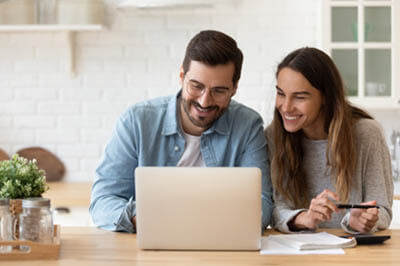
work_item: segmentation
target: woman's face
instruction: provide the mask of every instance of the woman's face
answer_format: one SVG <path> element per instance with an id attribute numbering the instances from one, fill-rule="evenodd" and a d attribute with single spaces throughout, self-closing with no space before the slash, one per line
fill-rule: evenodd
<path id="1" fill-rule="evenodd" d="M 323 98 L 319 90 L 313 87 L 307 79 L 302 74 L 287 67 L 285 67 L 278 73 L 276 89 L 277 90 L 276 101 L 276 107 L 282 118 L 285 130 L 289 132 L 295 132 L 302 130 L 307 138 L 312 139 L 324 139 L 328 137 L 324 130 L 324 121 L 323 112 L 321 111 L 323 103 Z"/>

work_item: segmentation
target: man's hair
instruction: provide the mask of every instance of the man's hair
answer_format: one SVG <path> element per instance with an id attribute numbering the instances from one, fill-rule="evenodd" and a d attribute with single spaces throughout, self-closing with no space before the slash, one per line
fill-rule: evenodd
<path id="1" fill-rule="evenodd" d="M 229 62 L 233 62 L 235 68 L 234 73 L 232 78 L 233 84 L 236 84 L 240 78 L 243 59 L 243 55 L 240 49 L 238 48 L 235 40 L 229 36 L 221 32 L 212 30 L 205 30 L 207 31 L 202 31 L 193 37 L 187 46 L 185 55 L 182 66 L 185 74 L 189 71 L 191 60 L 198 61 L 207 65 L 212 66 L 228 64 Z"/>

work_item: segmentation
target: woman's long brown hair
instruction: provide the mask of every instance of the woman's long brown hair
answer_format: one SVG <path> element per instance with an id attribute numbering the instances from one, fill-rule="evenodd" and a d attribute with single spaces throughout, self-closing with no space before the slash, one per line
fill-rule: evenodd
<path id="1" fill-rule="evenodd" d="M 355 170 L 357 158 L 353 127 L 355 120 L 362 118 L 373 119 L 370 115 L 364 111 L 351 105 L 345 98 L 344 85 L 338 70 L 330 57 L 318 49 L 305 47 L 294 51 L 284 58 L 277 68 L 276 77 L 283 68 L 288 68 L 300 73 L 309 81 L 312 86 L 320 91 L 323 98 L 323 105 L 321 106 L 325 121 L 324 127 L 328 137 L 327 153 L 326 153 L 329 171 L 341 201 L 347 202 L 352 183 L 352 175 Z M 280 113 L 275 109 L 272 125 L 273 137 L 272 170 L 272 180 L 275 188 L 282 196 L 290 201 L 295 208 L 308 207 L 307 185 L 303 165 L 303 153 L 302 142 L 303 134 L 301 130 L 293 133 L 287 132 L 284 128 Z"/>

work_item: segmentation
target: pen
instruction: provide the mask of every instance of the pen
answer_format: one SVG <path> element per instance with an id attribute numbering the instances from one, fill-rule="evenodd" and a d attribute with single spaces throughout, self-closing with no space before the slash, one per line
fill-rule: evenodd
<path id="1" fill-rule="evenodd" d="M 357 208 L 364 209 L 375 208 L 379 209 L 381 207 L 377 205 L 367 205 L 351 204 L 336 204 L 337 208 L 344 209 Z"/>

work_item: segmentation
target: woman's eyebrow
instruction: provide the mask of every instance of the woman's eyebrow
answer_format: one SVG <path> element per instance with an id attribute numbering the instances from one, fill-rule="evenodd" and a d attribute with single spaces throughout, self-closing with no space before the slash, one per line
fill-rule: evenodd
<path id="1" fill-rule="evenodd" d="M 299 92 L 295 92 L 292 94 L 297 95 L 311 95 L 311 93 L 307 91 L 297 91 Z M 278 91 L 283 92 L 283 90 L 277 85 L 275 86 Z"/>

